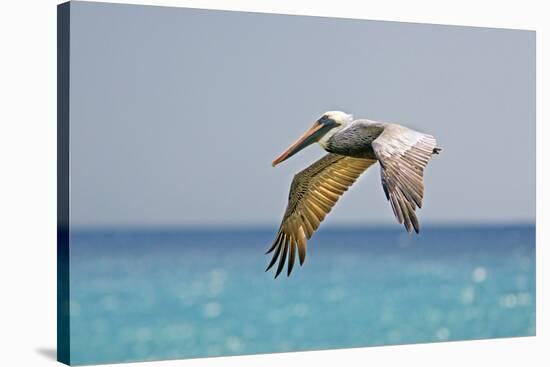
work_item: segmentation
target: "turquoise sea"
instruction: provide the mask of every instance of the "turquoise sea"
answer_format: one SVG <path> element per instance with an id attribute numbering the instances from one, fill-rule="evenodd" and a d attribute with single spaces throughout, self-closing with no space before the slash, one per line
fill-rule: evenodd
<path id="1" fill-rule="evenodd" d="M 86 364 L 278 352 L 535 335 L 535 225 L 503 225 L 499 226 L 426 226 L 420 235 L 409 235 L 401 228 L 322 228 L 309 242 L 306 262 L 303 267 L 296 266 L 289 279 L 285 273 L 274 281 L 272 272 L 264 272 L 270 256 L 263 254 L 273 240 L 275 229 L 254 228 L 187 230 L 82 230 L 71 233 L 71 359 L 74 364 Z"/>

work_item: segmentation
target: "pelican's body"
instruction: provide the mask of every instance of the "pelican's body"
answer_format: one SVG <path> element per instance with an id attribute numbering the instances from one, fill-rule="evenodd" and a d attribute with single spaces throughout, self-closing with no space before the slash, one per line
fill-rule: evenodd
<path id="1" fill-rule="evenodd" d="M 388 124 L 364 119 L 354 121 L 348 126 L 332 135 L 325 140 L 320 141 L 319 144 L 328 152 L 350 157 L 361 158 L 377 159 L 373 149 L 372 144 L 377 137 L 382 133 Z"/>
<path id="2" fill-rule="evenodd" d="M 340 197 L 368 167 L 379 161 L 381 168 L 381 177 L 383 189 L 397 219 L 410 232 L 414 229 L 418 234 L 420 225 L 415 213 L 416 208 L 421 208 L 424 188 L 423 179 L 424 169 L 432 155 L 440 151 L 433 136 L 415 131 L 400 125 L 362 119 L 354 120 L 351 115 L 338 111 L 324 113 L 305 134 L 272 162 L 274 166 L 287 159 L 309 145 L 317 143 L 329 153 L 296 175 L 291 185 L 288 205 L 276 238 L 268 253 L 275 251 L 267 270 L 271 268 L 279 257 L 279 263 L 275 277 L 279 275 L 283 268 L 288 254 L 288 276 L 292 272 L 297 249 L 301 265 L 304 262 L 308 240 Z"/>

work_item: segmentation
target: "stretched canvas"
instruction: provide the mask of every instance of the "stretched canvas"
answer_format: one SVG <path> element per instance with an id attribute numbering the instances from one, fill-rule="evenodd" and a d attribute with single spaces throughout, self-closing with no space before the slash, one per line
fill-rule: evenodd
<path id="1" fill-rule="evenodd" d="M 535 33 L 531 31 L 467 27 L 72 1 L 58 6 L 58 359 L 76 365 L 390 345 L 535 335 Z"/>

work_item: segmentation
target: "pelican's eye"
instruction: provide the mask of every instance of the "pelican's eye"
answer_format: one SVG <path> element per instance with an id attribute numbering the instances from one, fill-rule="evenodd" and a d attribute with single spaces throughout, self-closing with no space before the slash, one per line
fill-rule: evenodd
<path id="1" fill-rule="evenodd" d="M 323 125 L 331 127 L 337 125 L 337 122 L 331 118 L 327 115 L 323 115 L 318 121 Z"/>

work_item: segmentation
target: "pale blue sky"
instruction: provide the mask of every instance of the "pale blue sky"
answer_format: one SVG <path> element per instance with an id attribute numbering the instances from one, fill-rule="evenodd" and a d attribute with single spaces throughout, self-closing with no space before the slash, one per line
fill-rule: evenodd
<path id="1" fill-rule="evenodd" d="M 318 145 L 309 148 L 274 169 L 269 163 L 325 110 L 339 109 L 363 118 L 397 122 L 433 134 L 445 151 L 426 168 L 426 201 L 418 216 L 423 223 L 463 223 L 533 221 L 535 217 L 535 32 L 523 31 L 309 17 L 78 2 L 71 3 L 71 221 L 74 226 L 108 226 L 277 225 L 284 209 L 292 175 L 325 154 Z M 381 187 L 378 167 L 373 167 L 347 192 L 327 219 L 327 225 L 395 223 Z"/>

